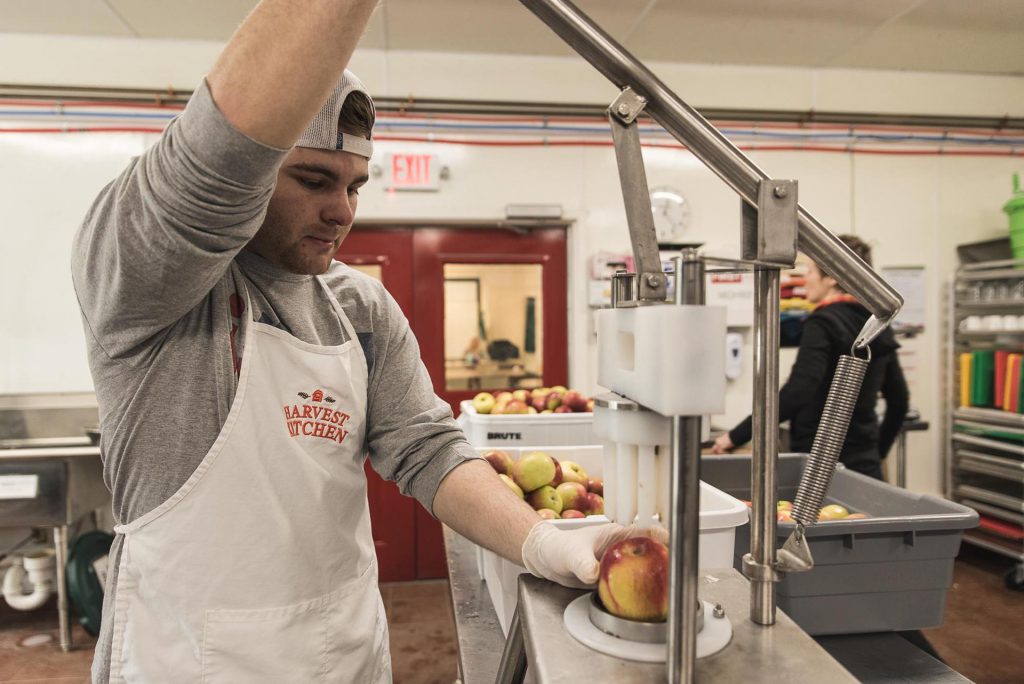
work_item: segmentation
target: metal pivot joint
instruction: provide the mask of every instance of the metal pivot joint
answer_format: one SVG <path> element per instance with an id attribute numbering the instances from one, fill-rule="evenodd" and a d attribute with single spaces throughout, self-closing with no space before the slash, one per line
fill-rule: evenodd
<path id="1" fill-rule="evenodd" d="M 783 267 L 792 267 L 795 262 L 797 249 L 798 199 L 798 181 L 766 179 L 758 182 L 758 203 L 755 207 L 746 202 L 742 202 L 741 258 L 746 261 Z"/>
<path id="2" fill-rule="evenodd" d="M 663 272 L 652 211 L 636 119 L 646 105 L 646 100 L 627 87 L 623 89 L 609 107 L 608 112 L 628 225 L 636 266 L 637 281 L 635 294 L 638 303 L 654 302 L 663 303 L 667 295 L 667 278 Z"/>

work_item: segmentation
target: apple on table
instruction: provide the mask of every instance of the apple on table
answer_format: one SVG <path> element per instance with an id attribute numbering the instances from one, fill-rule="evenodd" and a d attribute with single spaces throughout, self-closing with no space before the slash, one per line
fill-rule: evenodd
<path id="1" fill-rule="evenodd" d="M 605 608 L 615 616 L 632 620 L 651 622 L 659 622 L 667 620 L 669 592 L 668 568 L 669 562 L 668 547 L 658 541 L 647 537 L 634 537 L 619 542 L 608 548 L 601 559 L 598 584 L 598 595 Z"/>

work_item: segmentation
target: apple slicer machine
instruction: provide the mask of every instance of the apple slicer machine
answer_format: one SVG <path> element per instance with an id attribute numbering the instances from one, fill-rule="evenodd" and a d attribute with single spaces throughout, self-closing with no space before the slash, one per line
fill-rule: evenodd
<path id="1" fill-rule="evenodd" d="M 797 203 L 797 181 L 771 179 L 707 121 L 568 0 L 521 0 L 532 12 L 621 91 L 607 109 L 637 272 L 617 274 L 613 281 L 612 308 L 598 312 L 599 384 L 612 392 L 595 399 L 594 430 L 604 442 L 605 513 L 618 523 L 663 524 L 670 534 L 669 616 L 666 623 L 637 623 L 610 616 L 589 595 L 572 602 L 564 612 L 564 626 L 520 585 L 520 602 L 511 625 L 498 676 L 500 684 L 524 681 L 529 649 L 532 675 L 539 681 L 559 680 L 557 673 L 545 678 L 543 658 L 535 658 L 546 630 L 566 631 L 601 656 L 571 663 L 575 681 L 610 675 L 623 682 L 737 682 L 770 673 L 772 682 L 843 682 L 856 680 L 786 616 L 776 612 L 775 582 L 785 573 L 812 570 L 813 563 L 804 538 L 804 528 L 815 523 L 832 476 L 867 363 L 868 343 L 888 325 L 903 304 L 900 295 Z M 872 313 L 849 354 L 840 360 L 794 505 L 795 532 L 776 550 L 776 475 L 778 459 L 779 319 L 780 269 L 793 266 L 798 248 L 829 272 Z M 723 412 L 725 395 L 725 310 L 704 305 L 705 273 L 753 270 L 755 278 L 754 369 L 751 550 L 743 559 L 742 575 L 732 569 L 698 572 L 701 417 Z M 654 227 L 637 123 L 641 113 L 656 121 L 742 197 L 741 259 L 712 258 L 686 248 L 674 259 L 673 273 L 663 273 Z"/>

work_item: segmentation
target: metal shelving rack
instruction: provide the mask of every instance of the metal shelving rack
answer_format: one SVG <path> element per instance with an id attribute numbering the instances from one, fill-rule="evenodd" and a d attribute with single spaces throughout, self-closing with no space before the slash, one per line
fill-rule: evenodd
<path id="1" fill-rule="evenodd" d="M 950 309 L 949 388 L 950 410 L 947 422 L 948 444 L 946 487 L 948 497 L 973 508 L 983 516 L 1024 528 L 1024 414 L 1016 414 L 993 408 L 960 406 L 959 354 L 967 352 L 1004 349 L 1024 354 L 1024 260 L 1003 260 L 962 265 L 957 272 L 951 294 Z M 1024 538 L 1015 538 L 979 529 L 964 533 L 964 541 L 1012 558 L 1015 562 L 1004 577 L 1008 585 L 1018 588 L 1024 585 Z M 1000 329 L 990 329 L 986 316 L 1017 316 L 1018 324 Z M 977 317 L 983 329 L 968 329 L 969 317 Z"/>

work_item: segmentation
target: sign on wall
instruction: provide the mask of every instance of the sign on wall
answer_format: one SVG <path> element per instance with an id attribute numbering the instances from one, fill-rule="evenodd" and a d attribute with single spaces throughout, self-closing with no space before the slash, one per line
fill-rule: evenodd
<path id="1" fill-rule="evenodd" d="M 440 188 L 441 164 L 437 154 L 389 153 L 383 156 L 383 168 L 385 181 L 385 189 L 389 191 L 438 191 Z"/>

